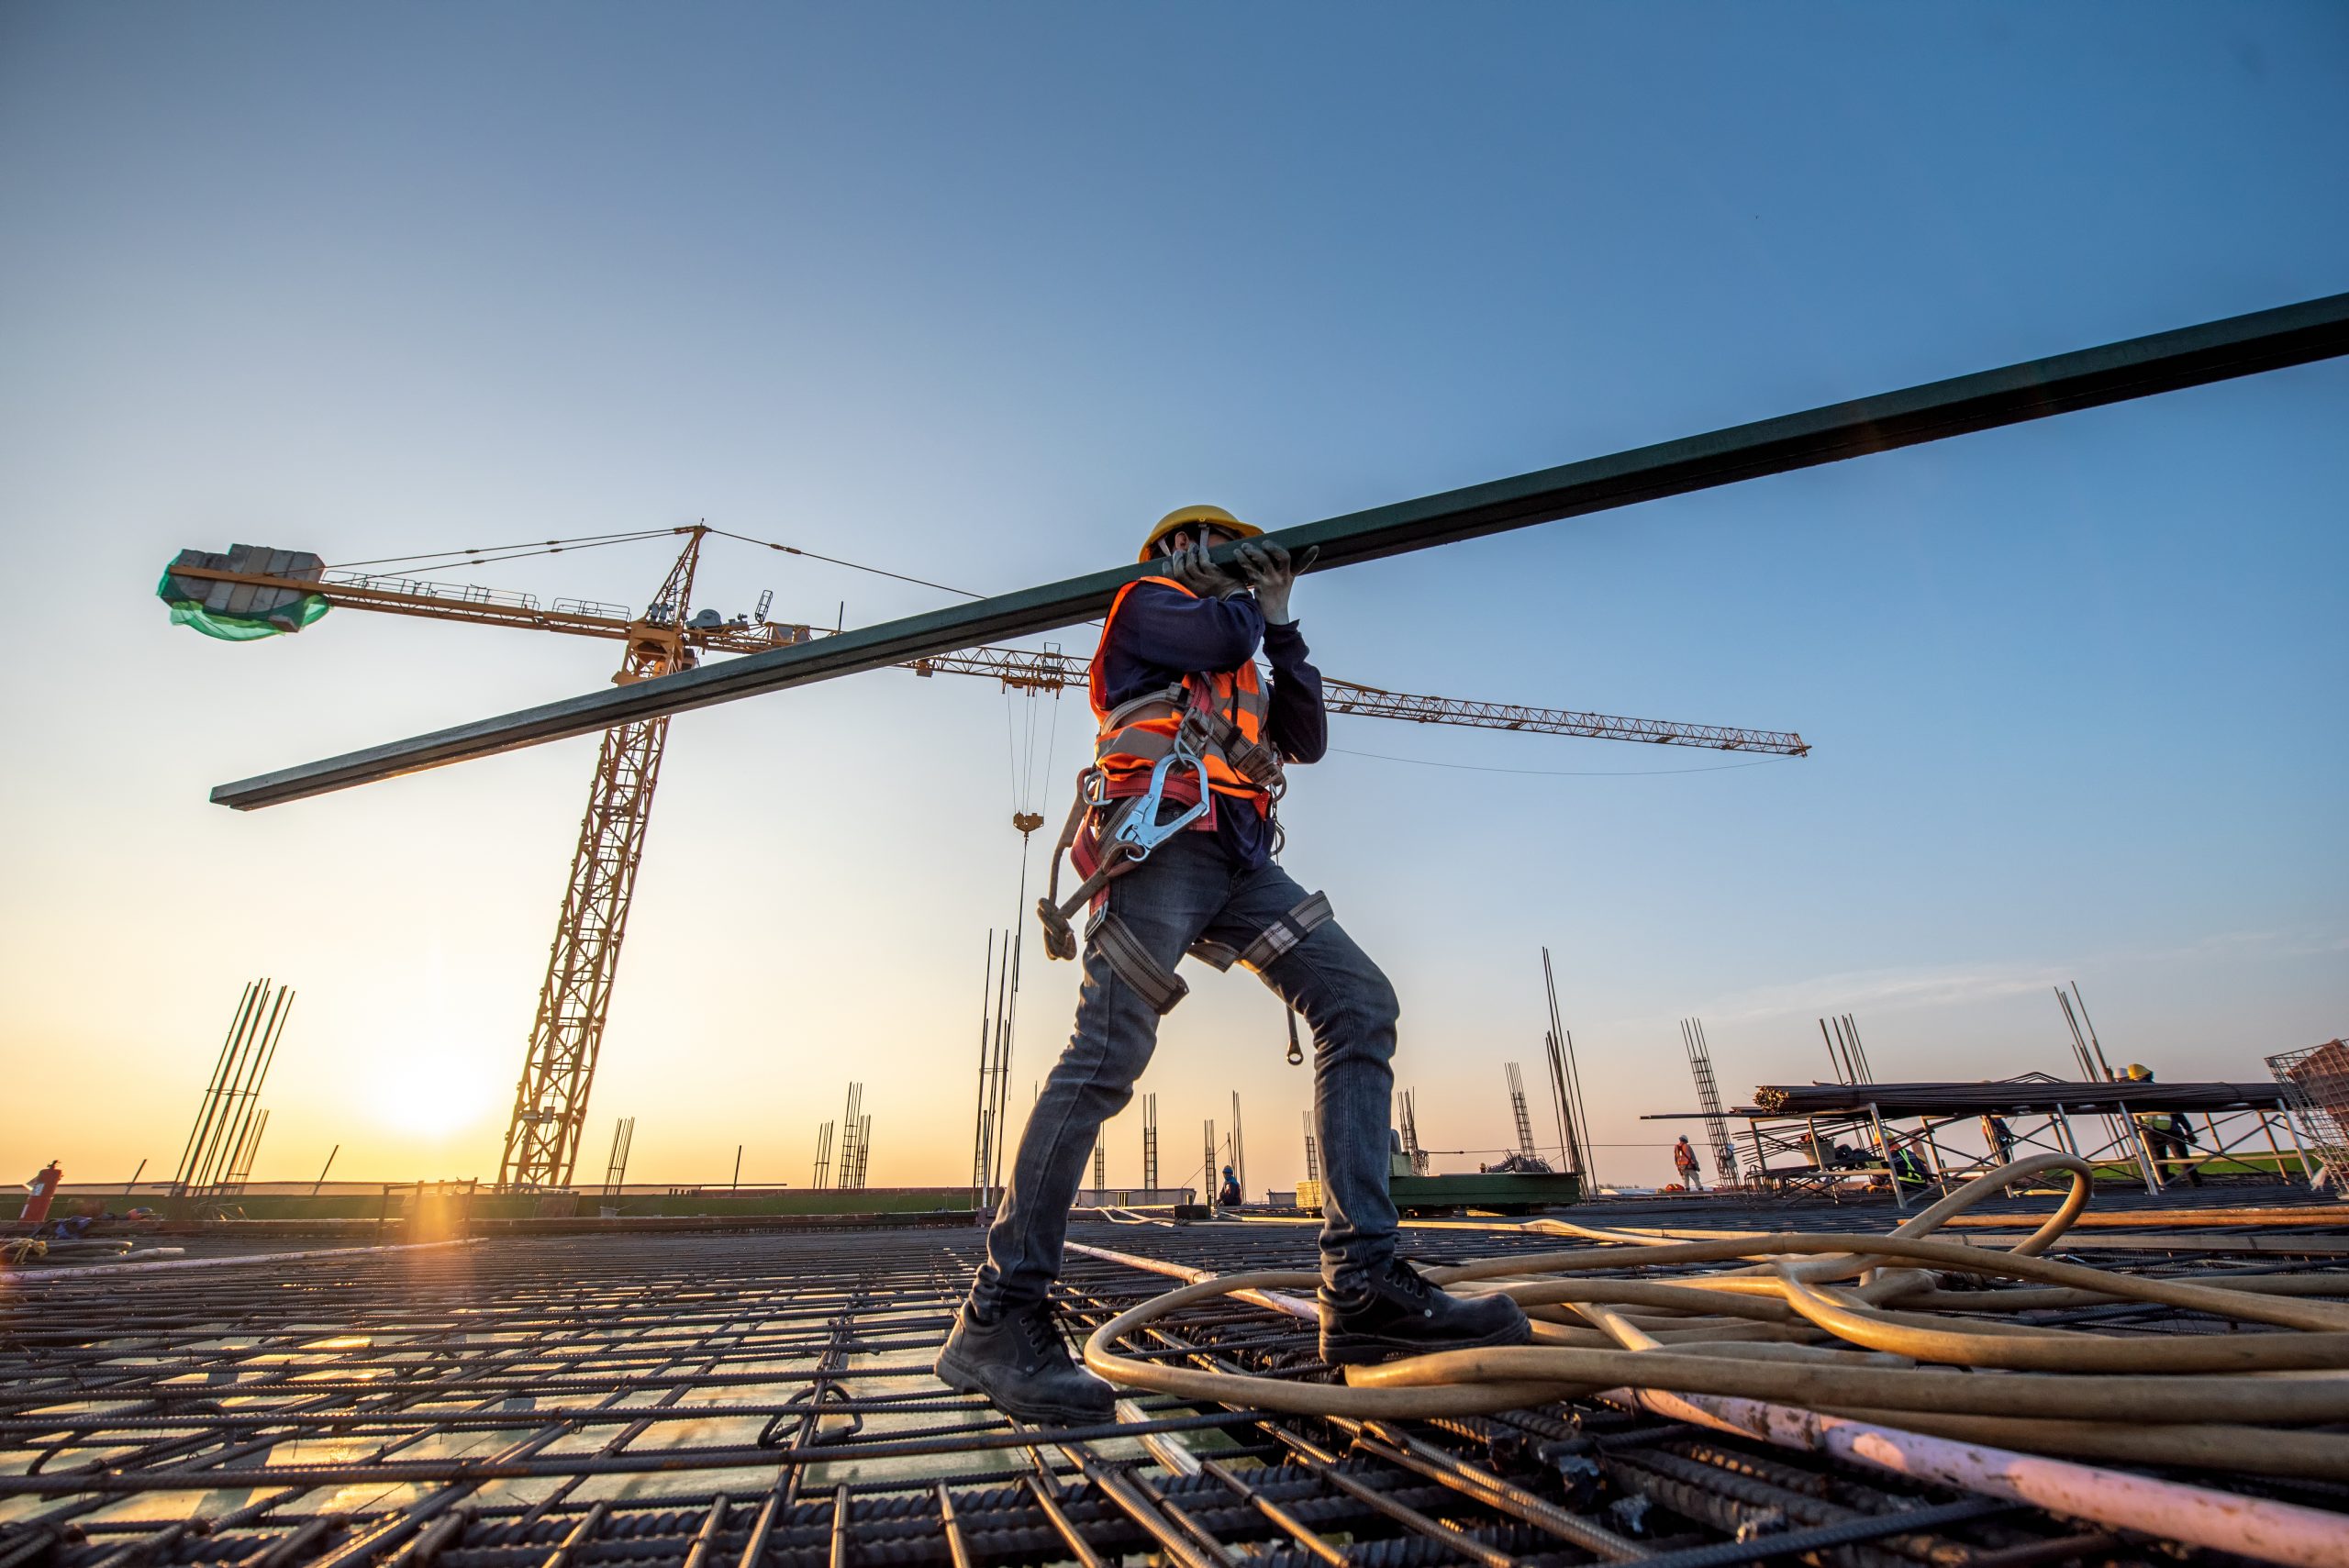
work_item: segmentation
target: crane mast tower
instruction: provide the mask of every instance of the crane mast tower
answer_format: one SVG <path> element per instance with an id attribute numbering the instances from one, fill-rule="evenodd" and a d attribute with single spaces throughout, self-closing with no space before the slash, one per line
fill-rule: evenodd
<path id="1" fill-rule="evenodd" d="M 668 719 L 665 716 L 606 730 L 573 856 L 501 1161 L 499 1185 L 510 1189 L 562 1189 L 572 1183 L 592 1082 L 667 736 Z M 683 635 L 704 532 L 696 528 L 644 615 L 629 626 L 616 684 L 663 677 L 696 662 Z"/>

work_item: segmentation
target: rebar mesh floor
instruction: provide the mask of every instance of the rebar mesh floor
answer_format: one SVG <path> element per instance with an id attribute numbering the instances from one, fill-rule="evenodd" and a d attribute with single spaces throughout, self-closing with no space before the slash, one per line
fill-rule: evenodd
<path id="1" fill-rule="evenodd" d="M 1179 1562 L 1183 1564 L 1562 1564 L 1638 1559 L 1681 1568 L 1790 1558 L 1866 1568 L 2157 1561 L 2177 1554 L 2038 1512 L 1589 1403 L 1417 1426 L 1380 1442 L 1322 1422 L 1148 1399 L 1125 1403 L 1117 1427 L 1052 1432 L 1015 1427 L 981 1400 L 950 1392 L 929 1372 L 979 1248 L 975 1232 L 518 1240 L 103 1278 L 23 1279 L 0 1302 L 0 1568 L 132 1568 L 165 1564 L 561 1568 L 591 1562 L 776 1565 Z M 1232 1302 L 1173 1318 L 1142 1353 L 1279 1376 L 1324 1377 L 1308 1325 Z M 1077 1226 L 1073 1239 L 1216 1271 L 1290 1264 L 1311 1255 L 1311 1232 L 1280 1226 Z M 1077 1325 L 1096 1324 L 1173 1283 L 1123 1264 L 1072 1256 L 1063 1304 Z M 1558 1245 L 1484 1231 L 1413 1230 L 1408 1250 L 1430 1262 Z M 2221 1481 L 2245 1492 L 2349 1511 L 2349 1487 Z M 2187 1315 L 2123 1307 L 2147 1333 L 2207 1329 Z"/>

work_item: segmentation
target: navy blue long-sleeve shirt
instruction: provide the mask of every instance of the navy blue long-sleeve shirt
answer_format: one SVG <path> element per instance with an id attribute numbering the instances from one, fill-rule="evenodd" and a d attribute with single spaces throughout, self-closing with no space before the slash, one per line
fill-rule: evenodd
<path id="1" fill-rule="evenodd" d="M 1268 624 L 1252 594 L 1227 598 L 1192 597 L 1164 585 L 1144 582 L 1128 593 L 1097 654 L 1104 695 L 1110 707 L 1177 682 L 1186 673 L 1230 673 L 1254 656 L 1260 644 L 1272 670 L 1265 738 L 1286 763 L 1308 764 L 1320 761 L 1328 747 L 1320 673 L 1308 660 L 1308 647 L 1297 624 Z M 1253 809 L 1219 808 L 1214 835 L 1237 867 L 1252 870 L 1268 862 L 1272 848 L 1272 824 Z"/>

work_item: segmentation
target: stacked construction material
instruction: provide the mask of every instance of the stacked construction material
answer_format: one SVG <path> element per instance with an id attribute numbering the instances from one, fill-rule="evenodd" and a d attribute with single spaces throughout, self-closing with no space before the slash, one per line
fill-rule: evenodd
<path id="1" fill-rule="evenodd" d="M 2310 1152 L 2335 1172 L 2349 1171 L 2349 1042 L 2336 1039 L 2316 1047 L 2271 1056 L 2266 1060 L 2288 1106 L 2298 1113 L 2300 1138 Z"/>
<path id="2" fill-rule="evenodd" d="M 2280 1091 L 2273 1081 L 2162 1083 L 2152 1081 L 2073 1082 L 2030 1080 L 1860 1084 L 1763 1084 L 1754 1089 L 1754 1104 L 1736 1110 L 1742 1116 L 1803 1116 L 1874 1111 L 1883 1117 L 1961 1117 L 1997 1113 L 2221 1111 L 2278 1105 Z"/>

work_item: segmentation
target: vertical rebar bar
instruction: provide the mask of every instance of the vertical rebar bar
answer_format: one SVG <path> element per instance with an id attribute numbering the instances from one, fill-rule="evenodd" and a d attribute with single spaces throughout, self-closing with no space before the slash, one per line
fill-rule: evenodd
<path id="1" fill-rule="evenodd" d="M 973 1205 L 974 1212 L 985 1209 L 987 1198 L 986 1186 L 990 1162 L 989 1075 L 991 1040 L 987 1003 L 993 986 L 996 933 L 991 928 L 987 933 L 985 959 L 982 985 L 977 1074 L 974 1130 Z"/>
<path id="2" fill-rule="evenodd" d="M 219 1109 L 219 1097 L 236 1046 L 246 1027 L 247 1015 L 253 1010 L 257 990 L 268 984 L 266 980 L 247 983 L 216 1060 L 216 1065 L 200 1104 L 173 1182 L 174 1192 L 184 1194 L 192 1184 L 199 1149 L 207 1140 L 209 1124 Z"/>
<path id="3" fill-rule="evenodd" d="M 2100 1042 L 2088 1014 L 2076 981 L 2070 983 L 2073 999 L 2077 1006 L 2082 1022 L 2086 1025 L 2089 1042 L 2097 1063 L 2105 1080 L 2111 1081 L 2116 1077 L 2102 1051 Z"/>
<path id="4" fill-rule="evenodd" d="M 1160 1187 L 1160 1180 L 1156 1095 L 1152 1093 L 1144 1095 L 1143 1146 L 1143 1175 L 1142 1185 L 1145 1190 L 1154 1192 Z"/>
<path id="5" fill-rule="evenodd" d="M 1244 1139 L 1240 1095 L 1235 1091 L 1231 1095 L 1232 1111 L 1232 1128 L 1231 1136 L 1232 1163 L 1242 1203 L 1246 1202 L 1249 1190 L 1244 1152 Z"/>
<path id="6" fill-rule="evenodd" d="M 1588 1126 L 1570 1031 L 1565 1030 L 1557 1001 L 1553 964 L 1549 948 L 1542 949 L 1546 999 L 1552 1035 L 1560 1054 L 1560 1077 L 1565 1101 L 1569 1170 L 1595 1187 L 1598 1180 Z"/>

